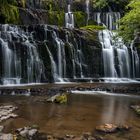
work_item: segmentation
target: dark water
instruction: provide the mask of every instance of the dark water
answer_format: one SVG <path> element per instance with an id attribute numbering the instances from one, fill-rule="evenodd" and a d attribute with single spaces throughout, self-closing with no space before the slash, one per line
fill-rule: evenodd
<path id="1" fill-rule="evenodd" d="M 60 105 L 58 104 L 41 102 L 39 101 L 40 97 L 35 97 L 13 96 L 0 96 L 0 104 L 12 104 L 17 106 L 20 108 L 15 112 L 20 116 L 15 119 L 11 119 L 2 123 L 2 125 L 5 125 L 5 131 L 8 132 L 14 131 L 17 128 L 30 125 L 36 124 L 40 126 L 40 130 L 46 133 L 52 133 L 61 135 L 66 134 L 75 134 L 77 135 L 88 131 L 93 132 L 95 127 L 98 125 L 105 123 L 126 124 L 134 128 L 133 135 L 136 135 L 140 130 L 140 118 L 130 108 L 130 104 L 140 104 L 140 97 L 136 96 L 119 96 L 98 94 L 94 95 L 71 94 L 68 97 L 68 103 Z"/>

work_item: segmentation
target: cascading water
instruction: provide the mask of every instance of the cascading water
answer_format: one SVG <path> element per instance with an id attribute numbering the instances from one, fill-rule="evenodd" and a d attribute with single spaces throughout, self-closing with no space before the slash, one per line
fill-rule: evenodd
<path id="1" fill-rule="evenodd" d="M 20 84 L 22 79 L 24 83 L 39 83 L 41 80 L 41 76 L 43 75 L 44 69 L 43 71 L 44 67 L 43 64 L 39 57 L 39 55 L 37 49 L 33 43 L 30 43 L 29 39 L 28 38 L 32 39 L 31 34 L 30 36 L 28 32 L 25 32 L 16 26 L 2 25 L 1 28 L 2 28 L 1 32 L 0 41 L 0 45 L 2 48 L 2 56 L 1 56 L 3 61 L 2 65 L 2 73 L 1 82 L 4 84 Z M 22 59 L 20 48 L 17 48 L 16 43 L 18 44 L 21 40 L 23 40 L 22 45 L 24 46 L 18 46 L 20 47 L 24 47 L 26 55 L 26 60 L 24 60 L 24 64 L 26 61 L 26 64 L 22 65 L 23 61 L 22 63 L 23 57 Z M 26 79 L 25 76 L 24 78 L 22 73 L 26 73 Z M 17 39 L 15 42 L 14 38 L 18 38 Z"/>
<path id="2" fill-rule="evenodd" d="M 115 30 L 119 28 L 119 23 L 117 23 L 120 18 L 121 18 L 121 14 L 118 12 L 104 12 L 106 13 L 102 12 L 104 13 L 98 12 L 94 12 L 93 15 L 93 20 L 95 20 L 98 24 L 102 23 L 103 24 L 110 30 Z"/>
<path id="3" fill-rule="evenodd" d="M 114 52 L 111 40 L 112 40 L 112 32 L 111 32 L 108 30 L 104 30 L 98 33 L 100 33 L 99 35 L 99 39 L 102 45 L 103 56 L 104 72 L 104 76 L 107 77 L 117 77 L 117 73 L 115 67 L 114 56 Z"/>
<path id="4" fill-rule="evenodd" d="M 87 26 L 90 18 L 90 12 L 89 8 L 90 0 L 86 0 L 85 2 L 86 8 L 86 10 L 87 18 L 86 24 Z"/>
<path id="5" fill-rule="evenodd" d="M 139 79 L 140 67 L 140 63 L 138 54 L 136 48 L 133 47 L 133 41 L 130 47 L 131 53 L 131 59 L 132 63 L 131 61 L 132 66 L 131 70 L 132 72 L 133 78 L 137 78 L 138 77 Z"/>
<path id="6" fill-rule="evenodd" d="M 71 5 L 69 3 L 67 6 L 67 12 L 65 14 L 65 27 L 68 28 L 72 28 L 70 29 L 74 28 L 74 16 L 72 12 L 71 11 Z"/>
<path id="7" fill-rule="evenodd" d="M 139 66 L 139 59 L 136 49 L 135 51 L 132 45 L 131 48 L 131 55 L 129 52 L 129 48 L 125 46 L 121 38 L 116 37 L 116 33 L 110 30 L 114 30 L 118 29 L 119 25 L 117 23 L 120 18 L 120 13 L 116 12 L 102 13 L 97 12 L 99 13 L 94 13 L 94 18 L 97 22 L 98 24 L 102 23 L 108 29 L 101 31 L 99 31 L 99 39 L 102 45 L 103 58 L 104 70 L 104 77 L 107 78 L 135 78 L 135 74 L 136 75 L 138 76 L 140 64 Z M 131 65 L 132 63 L 132 67 Z"/>
<path id="8" fill-rule="evenodd" d="M 96 42 L 86 41 L 82 31 L 76 29 L 72 30 L 66 29 L 60 29 L 55 26 L 44 25 L 26 26 L 4 25 L 0 25 L 0 82 L 5 85 L 10 84 L 16 84 L 48 82 L 55 82 L 76 81 L 87 81 L 102 77 L 115 78 L 139 78 L 139 57 L 136 49 L 134 49 L 133 44 L 130 48 L 125 46 L 122 40 L 118 39 L 114 40 L 114 33 L 108 30 L 107 29 L 99 32 L 99 38 L 100 42 Z M 104 76 L 102 70 L 103 66 L 101 65 L 102 61 L 102 55 L 104 61 Z M 99 15 L 98 17 L 98 23 L 102 23 Z M 100 43 L 103 44 L 101 49 Z M 96 33 L 96 39 L 98 36 Z"/>
<path id="9" fill-rule="evenodd" d="M 73 78 L 84 78 L 83 69 L 83 64 L 84 66 L 83 59 L 83 54 L 81 49 L 81 45 L 78 45 L 76 38 L 73 38 L 73 43 L 75 44 L 73 44 L 69 41 L 71 37 L 67 32 L 66 39 L 68 44 L 69 44 L 72 56 L 73 71 Z M 78 75 L 77 77 L 77 73 L 79 73 Z M 75 70 L 78 69 L 78 71 Z M 77 67 L 79 68 L 76 68 Z"/>
<path id="10" fill-rule="evenodd" d="M 63 81 L 63 78 L 67 77 L 66 76 L 66 63 L 65 54 L 64 45 L 63 41 L 59 38 L 58 39 L 57 35 L 55 31 L 53 31 L 53 37 L 56 43 L 57 47 L 57 54 L 58 60 L 57 58 L 58 62 L 58 66 L 57 64 L 58 68 L 58 76 L 60 81 Z"/>

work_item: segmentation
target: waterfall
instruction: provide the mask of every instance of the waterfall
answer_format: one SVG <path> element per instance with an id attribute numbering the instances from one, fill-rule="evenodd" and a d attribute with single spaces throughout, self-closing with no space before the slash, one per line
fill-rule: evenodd
<path id="1" fill-rule="evenodd" d="M 140 61 L 137 50 L 134 51 L 135 60 L 135 64 L 136 68 L 135 67 L 136 71 L 136 75 L 135 73 L 136 78 L 140 78 Z"/>
<path id="2" fill-rule="evenodd" d="M 104 71 L 104 77 L 117 78 L 134 78 L 138 77 L 139 73 L 139 66 L 140 68 L 139 58 L 137 52 L 138 51 L 133 48 L 133 45 L 130 46 L 131 54 L 129 51 L 129 47 L 125 46 L 125 45 L 122 40 L 122 39 L 116 36 L 117 34 L 111 30 L 115 30 L 118 29 L 119 25 L 117 22 L 120 18 L 120 14 L 117 12 L 100 13 L 98 12 L 99 13 L 94 13 L 94 18 L 97 22 L 98 24 L 101 23 L 106 27 L 108 28 L 108 29 L 101 31 L 99 31 L 99 39 L 102 46 L 103 57 Z M 116 22 L 116 25 L 115 23 Z"/>
<path id="3" fill-rule="evenodd" d="M 125 78 L 130 78 L 131 77 L 130 74 L 130 68 L 131 70 L 130 62 L 130 58 L 129 54 L 128 49 L 124 44 L 121 39 L 117 41 L 118 43 L 118 45 L 116 49 L 117 49 L 118 63 L 119 71 L 121 79 L 122 78 L 127 77 Z"/>
<path id="4" fill-rule="evenodd" d="M 81 48 L 81 41 L 79 46 L 76 38 L 73 38 L 73 43 L 70 42 L 69 39 L 70 41 L 72 36 L 68 33 L 66 35 L 66 40 L 70 47 L 71 52 L 72 56 L 71 60 L 72 58 L 73 72 L 73 77 L 74 79 L 79 78 L 84 78 L 83 69 L 83 64 L 84 66 L 83 59 L 83 54 Z"/>
<path id="5" fill-rule="evenodd" d="M 115 63 L 114 59 L 115 60 L 114 56 L 114 52 L 111 40 L 113 39 L 112 32 L 108 30 L 102 30 L 104 31 L 100 31 L 99 34 L 99 39 L 102 45 L 103 56 L 104 72 L 104 76 L 107 77 L 117 77 L 117 73 L 115 67 Z"/>
<path id="6" fill-rule="evenodd" d="M 65 55 L 64 44 L 62 40 L 61 39 L 57 37 L 57 35 L 55 31 L 53 31 L 53 37 L 56 43 L 57 47 L 57 54 L 58 66 L 57 70 L 58 68 L 58 76 L 60 81 L 63 81 L 63 78 L 67 77 L 66 76 L 66 60 Z"/>
<path id="7" fill-rule="evenodd" d="M 97 78 L 104 77 L 109 79 L 113 78 L 118 79 L 134 78 L 139 78 L 140 74 L 140 65 L 139 56 L 137 51 L 133 44 L 129 47 L 125 46 L 121 38 L 116 37 L 116 33 L 107 29 L 101 31 L 95 36 L 99 39 L 100 43 L 96 42 L 89 42 L 82 38 L 82 32 L 76 29 L 71 30 L 64 28 L 57 28 L 56 26 L 42 25 L 27 26 L 5 25 L 0 25 L 0 84 L 8 85 L 9 84 L 16 84 L 50 82 L 55 82 L 78 81 L 86 81 L 91 80 Z M 101 16 L 101 12 L 95 15 L 98 23 L 102 23 Z M 101 71 L 104 67 L 104 72 Z M 103 60 L 103 67 L 101 64 Z"/>
<path id="8" fill-rule="evenodd" d="M 28 83 L 34 83 L 32 82 L 39 83 L 40 83 L 41 79 L 41 76 L 43 72 L 43 64 L 39 57 L 39 56 L 36 46 L 35 46 L 32 44 L 27 40 L 25 43 L 25 44 L 27 48 L 27 53 L 28 51 L 27 56 L 27 75 Z"/>
<path id="9" fill-rule="evenodd" d="M 71 11 L 71 5 L 69 3 L 67 6 L 67 12 L 65 14 L 65 27 L 68 28 L 74 28 L 74 16 L 72 12 Z"/>
<path id="10" fill-rule="evenodd" d="M 54 81 L 57 82 L 58 80 L 57 67 L 52 55 L 50 51 L 46 45 L 47 51 L 48 51 L 51 62 L 52 73 Z"/>
<path id="11" fill-rule="evenodd" d="M 44 71 L 44 67 L 42 62 L 39 56 L 37 48 L 34 43 L 30 43 L 29 38 L 33 41 L 32 34 L 28 33 L 30 32 L 25 32 L 16 26 L 5 25 L 1 25 L 0 41 L 0 45 L 2 49 L 2 56 L 1 56 L 3 61 L 2 64 L 2 78 L 1 80 L 3 84 L 20 84 L 22 79 L 24 81 L 22 82 L 33 83 L 39 83 L 41 80 L 41 76 L 42 76 Z M 20 54 L 24 52 L 21 52 L 20 49 L 27 50 L 23 53 L 26 54 L 26 61 L 25 59 L 24 63 L 27 62 L 25 63 L 23 68 L 23 56 Z M 17 47 L 17 45 L 21 40 L 23 41 L 21 45 Z M 24 74 L 25 77 L 24 78 L 22 72 L 26 73 L 26 77 Z M 18 40 L 13 40 L 16 38 Z"/>
<path id="12" fill-rule="evenodd" d="M 88 25 L 88 22 L 90 18 L 90 12 L 89 8 L 90 0 L 86 0 L 85 3 L 86 7 L 86 11 L 87 17 L 86 25 Z"/>
<path id="13" fill-rule="evenodd" d="M 104 25 L 110 30 L 115 30 L 119 28 L 119 23 L 117 23 L 118 21 L 121 17 L 120 13 L 118 12 L 102 12 L 104 13 L 98 12 L 94 12 L 93 15 L 93 20 L 95 20 L 98 24 L 102 23 Z"/>
<path id="14" fill-rule="evenodd" d="M 133 78 L 139 78 L 140 74 L 140 63 L 138 54 L 136 48 L 135 49 L 132 41 L 130 48 L 131 50 L 131 56 L 132 66 L 131 71 L 132 69 L 132 74 Z"/>

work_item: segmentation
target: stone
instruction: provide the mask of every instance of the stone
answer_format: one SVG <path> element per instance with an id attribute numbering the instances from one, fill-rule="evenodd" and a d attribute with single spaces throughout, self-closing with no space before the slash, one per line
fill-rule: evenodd
<path id="1" fill-rule="evenodd" d="M 84 134 L 83 132 L 83 137 L 87 139 L 88 138 L 92 135 L 91 134 L 90 132 L 85 132 Z"/>
<path id="2" fill-rule="evenodd" d="M 47 140 L 53 140 L 54 139 L 52 135 L 47 135 Z"/>
<path id="3" fill-rule="evenodd" d="M 137 115 L 140 115 L 140 105 L 131 105 L 130 107 L 135 111 Z"/>
<path id="4" fill-rule="evenodd" d="M 113 133 L 117 131 L 118 126 L 114 124 L 103 124 L 105 125 L 101 125 L 96 127 L 96 131 L 98 131 L 106 133 Z"/>
<path id="5" fill-rule="evenodd" d="M 29 130 L 28 134 L 31 138 L 32 137 L 37 134 L 38 130 L 36 129 L 32 129 L 30 130 Z"/>
<path id="6" fill-rule="evenodd" d="M 127 131 L 131 129 L 129 128 L 132 128 L 127 125 L 122 125 L 108 124 L 103 124 L 105 125 L 101 125 L 96 127 L 96 131 L 107 133 L 112 133 L 120 131 Z"/>
<path id="7" fill-rule="evenodd" d="M 127 125 L 121 125 L 117 127 L 119 128 L 118 129 L 121 131 L 127 131 L 131 129 L 132 128 Z"/>
<path id="8" fill-rule="evenodd" d="M 0 136 L 0 140 L 13 140 L 13 135 L 11 134 L 1 134 Z"/>
<path id="9" fill-rule="evenodd" d="M 14 132 L 19 133 L 23 130 L 23 128 L 19 128 Z"/>
<path id="10" fill-rule="evenodd" d="M 26 137 L 28 134 L 29 130 L 27 129 L 25 129 L 21 131 L 20 134 L 22 137 Z"/>
<path id="11" fill-rule="evenodd" d="M 72 135 L 68 135 L 68 134 L 64 137 L 69 138 L 74 138 L 76 136 Z"/>

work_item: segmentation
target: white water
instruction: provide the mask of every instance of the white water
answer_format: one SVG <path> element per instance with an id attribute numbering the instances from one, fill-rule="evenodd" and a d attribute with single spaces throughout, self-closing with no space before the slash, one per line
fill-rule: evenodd
<path id="1" fill-rule="evenodd" d="M 2 82 L 4 85 L 11 84 L 20 84 L 23 77 L 22 72 L 26 73 L 26 83 L 39 83 L 41 80 L 41 76 L 44 71 L 44 67 L 42 62 L 39 57 L 38 51 L 36 47 L 33 43 L 31 44 L 28 39 L 29 36 L 31 40 L 32 38 L 32 34 L 31 36 L 28 32 L 26 33 L 17 27 L 18 26 L 3 25 L 0 27 L 2 28 L 1 33 L 0 35 L 4 34 L 7 38 L 5 39 L 0 36 L 0 43 L 2 47 L 2 56 L 1 56 L 3 61 L 2 72 L 3 70 L 2 78 Z M 13 42 L 13 47 L 12 44 L 13 40 L 12 39 L 13 36 L 20 37 L 25 40 L 26 40 L 23 44 L 23 46 L 27 53 L 27 57 L 25 62 L 24 62 L 26 66 L 23 68 L 22 62 L 22 57 L 19 51 Z M 17 42 L 20 41 L 18 38 Z M 9 42 L 7 41 L 8 39 L 9 41 Z M 22 46 L 17 46 L 20 47 Z"/>
<path id="2" fill-rule="evenodd" d="M 117 93 L 112 93 L 105 91 L 96 91 L 92 90 L 90 91 L 86 90 L 84 91 L 76 90 L 72 90 L 71 93 L 76 94 L 80 94 L 89 95 L 93 95 L 106 96 L 113 96 L 122 97 L 135 98 L 140 98 L 139 96 L 135 95 L 129 95 Z"/>
<path id="3" fill-rule="evenodd" d="M 140 68 L 139 58 L 137 52 L 133 47 L 133 45 L 132 44 L 130 48 L 131 50 L 131 54 L 128 49 L 128 48 L 123 42 L 121 38 L 117 37 L 116 38 L 116 33 L 115 33 L 111 30 L 115 30 L 118 29 L 119 25 L 119 23 L 117 23 L 120 18 L 120 13 L 116 12 L 102 13 L 102 15 L 104 15 L 102 19 L 101 14 L 101 13 L 97 12 L 99 13 L 94 13 L 94 17 L 98 24 L 102 23 L 104 26 L 108 28 L 108 29 L 101 31 L 99 31 L 99 39 L 102 46 L 103 57 L 104 73 L 104 77 L 107 78 L 114 78 L 112 79 L 120 78 L 134 78 L 139 75 L 139 66 Z M 119 79 L 117 80 L 120 81 Z"/>
<path id="4" fill-rule="evenodd" d="M 87 26 L 90 18 L 90 9 L 89 8 L 90 0 L 86 0 L 85 2 L 86 8 L 86 10 L 87 18 L 86 24 Z"/>
<path id="5" fill-rule="evenodd" d="M 62 82 L 63 82 L 63 78 L 66 78 L 66 60 L 65 56 L 64 43 L 61 39 L 57 37 L 57 35 L 55 31 L 53 31 L 53 37 L 56 43 L 57 47 L 57 57 L 58 63 L 57 67 L 58 73 L 57 71 L 58 75 L 57 73 L 59 81 Z"/>
<path id="6" fill-rule="evenodd" d="M 114 51 L 113 47 L 115 46 L 112 46 L 112 42 L 111 41 L 113 40 L 112 36 L 112 32 L 108 30 L 102 30 L 104 31 L 100 31 L 99 34 L 99 39 L 102 45 L 103 56 L 104 72 L 104 76 L 107 77 L 118 77 L 115 67 L 114 56 Z"/>
<path id="7" fill-rule="evenodd" d="M 68 28 L 72 28 L 70 29 L 74 28 L 74 16 L 72 12 L 71 11 L 71 5 L 69 3 L 67 7 L 67 12 L 65 14 L 65 27 Z"/>
<path id="8" fill-rule="evenodd" d="M 103 24 L 110 30 L 115 30 L 119 28 L 119 24 L 118 21 L 121 17 L 120 13 L 118 12 L 103 12 L 105 13 L 98 12 L 94 12 L 93 14 L 93 18 L 98 24 L 102 23 Z"/>

